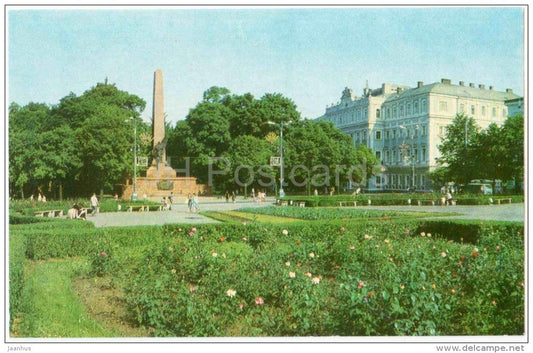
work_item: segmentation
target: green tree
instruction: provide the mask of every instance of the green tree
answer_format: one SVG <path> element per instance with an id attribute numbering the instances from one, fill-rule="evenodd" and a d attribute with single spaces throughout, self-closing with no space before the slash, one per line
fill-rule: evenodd
<path id="1" fill-rule="evenodd" d="M 520 114 L 508 118 L 502 126 L 500 138 L 495 143 L 503 144 L 505 146 L 501 161 L 502 161 L 501 166 L 502 172 L 505 176 L 503 180 L 514 180 L 515 184 L 516 190 L 519 191 L 524 180 L 524 167 L 525 163 L 524 154 L 524 117 Z"/>
<path id="2" fill-rule="evenodd" d="M 249 135 L 242 135 L 233 140 L 228 150 L 224 155 L 230 163 L 230 173 L 227 174 L 226 188 L 244 187 L 244 195 L 247 196 L 249 187 L 263 187 L 260 183 L 267 184 L 273 179 L 273 173 L 267 169 L 263 168 L 261 172 L 258 171 L 264 166 L 268 165 L 270 156 L 272 155 L 272 145 L 265 140 Z M 271 176 L 265 179 L 262 174 L 267 174 Z"/>
<path id="3" fill-rule="evenodd" d="M 478 162 L 476 153 L 480 128 L 476 123 L 474 119 L 463 114 L 458 114 L 454 119 L 452 123 L 446 127 L 446 132 L 441 144 L 438 146 L 441 156 L 437 159 L 437 163 L 441 166 L 446 168 L 446 175 L 449 181 L 454 181 L 458 183 L 467 183 L 471 180 L 479 177 L 479 172 L 477 168 Z"/>

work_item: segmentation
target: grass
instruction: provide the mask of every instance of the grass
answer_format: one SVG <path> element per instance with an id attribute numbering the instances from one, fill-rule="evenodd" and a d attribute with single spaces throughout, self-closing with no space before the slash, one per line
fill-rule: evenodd
<path id="1" fill-rule="evenodd" d="M 117 332 L 106 330 L 98 323 L 89 318 L 85 309 L 82 305 L 79 298 L 72 288 L 71 278 L 87 271 L 86 259 L 71 259 L 40 262 L 30 262 L 25 270 L 27 278 L 24 293 L 24 310 L 25 314 L 22 319 L 15 323 L 13 333 L 17 337 L 52 337 L 56 338 L 67 337 L 117 337 Z"/>
<path id="2" fill-rule="evenodd" d="M 264 223 L 277 223 L 281 222 L 286 223 L 299 222 L 303 221 L 301 219 L 279 216 L 268 215 L 251 213 L 250 212 L 234 211 L 226 211 L 222 212 L 218 211 L 207 211 L 200 214 L 222 222 L 231 223 L 253 222 Z"/>

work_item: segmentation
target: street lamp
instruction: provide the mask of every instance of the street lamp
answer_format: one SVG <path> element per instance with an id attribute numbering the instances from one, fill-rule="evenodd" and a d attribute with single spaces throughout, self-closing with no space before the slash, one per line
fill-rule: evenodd
<path id="1" fill-rule="evenodd" d="M 283 188 L 284 176 L 284 171 L 283 150 L 283 129 L 284 123 L 282 120 L 280 123 L 280 184 L 279 197 L 284 197 L 285 195 Z M 267 121 L 269 125 L 277 125 L 277 123 L 271 121 Z M 291 123 L 291 121 L 286 122 L 286 126 L 287 125 Z"/>
<path id="2" fill-rule="evenodd" d="M 132 201 L 136 201 L 138 200 L 137 189 L 137 177 L 136 179 L 137 171 L 137 141 L 136 143 L 137 137 L 137 123 L 135 118 L 131 116 L 129 120 L 132 120 L 134 125 L 134 137 L 133 156 L 134 154 L 133 163 L 133 189 L 132 198 L 131 196 Z"/>

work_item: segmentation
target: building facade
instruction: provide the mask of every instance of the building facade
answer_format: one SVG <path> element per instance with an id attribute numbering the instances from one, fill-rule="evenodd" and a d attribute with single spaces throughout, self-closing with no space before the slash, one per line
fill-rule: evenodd
<path id="1" fill-rule="evenodd" d="M 427 190 L 435 189 L 441 186 L 433 186 L 428 174 L 437 167 L 436 160 L 440 155 L 438 148 L 447 125 L 451 124 L 456 115 L 461 113 L 474 118 L 477 124 L 484 130 L 492 123 L 503 124 L 509 114 L 509 108 L 505 103 L 521 98 L 508 89 L 504 92 L 495 90 L 491 85 L 488 89 L 482 83 L 476 87 L 473 83 L 466 85 L 461 80 L 457 85 L 445 78 L 439 82 L 426 85 L 419 81 L 414 88 L 395 84 L 385 83 L 377 89 L 364 88 L 362 97 L 358 97 L 348 88 L 344 89 L 339 103 L 326 107 L 326 113 L 317 119 L 331 121 L 337 127 L 350 136 L 355 146 L 363 144 L 372 149 L 382 165 L 381 173 L 369 180 L 368 189 L 373 190 L 389 191 L 406 189 Z"/>

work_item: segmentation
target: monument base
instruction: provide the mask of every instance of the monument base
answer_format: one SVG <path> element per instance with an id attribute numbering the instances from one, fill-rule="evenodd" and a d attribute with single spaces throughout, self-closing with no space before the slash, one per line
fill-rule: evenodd
<path id="1" fill-rule="evenodd" d="M 137 196 L 138 200 L 142 200 L 146 198 L 159 198 L 172 195 L 176 197 L 194 193 L 198 195 L 206 195 L 209 191 L 206 185 L 202 184 L 197 184 L 196 177 L 175 177 L 171 178 L 137 177 Z M 123 199 L 131 200 L 133 193 L 133 184 L 129 183 L 125 185 L 122 195 Z"/>
<path id="2" fill-rule="evenodd" d="M 159 163 L 155 164 L 154 162 L 147 170 L 146 173 L 146 177 L 149 178 L 158 178 L 162 179 L 171 178 L 176 178 L 177 175 L 175 170 L 171 167 L 168 165 L 164 163 Z"/>

